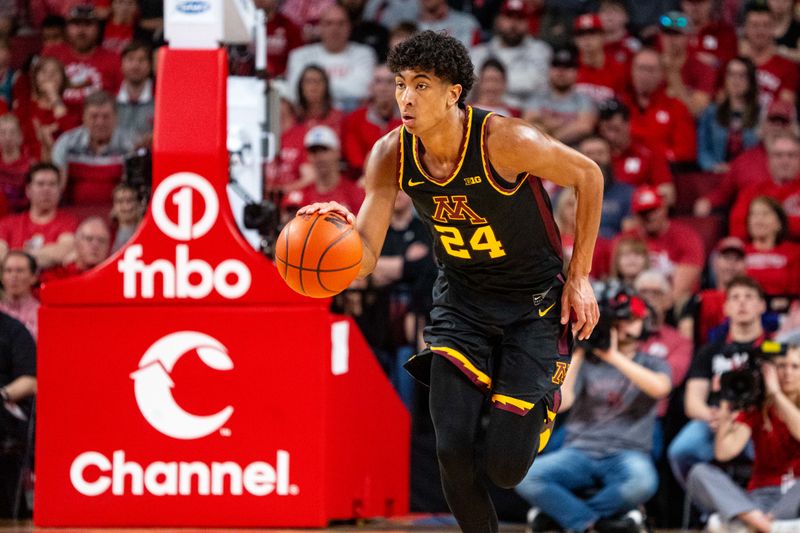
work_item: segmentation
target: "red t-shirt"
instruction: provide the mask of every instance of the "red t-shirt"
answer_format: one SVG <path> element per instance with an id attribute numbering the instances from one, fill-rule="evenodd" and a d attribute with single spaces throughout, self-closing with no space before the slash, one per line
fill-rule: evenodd
<path id="1" fill-rule="evenodd" d="M 312 119 L 295 125 L 289 128 L 282 134 L 276 175 L 270 182 L 271 187 L 285 185 L 298 180 L 300 166 L 307 160 L 304 144 L 304 138 L 310 128 L 319 125 L 325 125 L 333 129 L 341 138 L 342 124 L 344 120 L 344 115 L 340 110 L 332 109 L 324 120 Z"/>
<path id="2" fill-rule="evenodd" d="M 367 155 L 376 141 L 385 134 L 402 124 L 402 119 L 394 117 L 384 124 L 380 123 L 381 119 L 370 112 L 369 107 L 362 107 L 354 111 L 345 117 L 342 127 L 342 152 L 345 159 L 352 168 L 358 173 L 363 169 Z"/>
<path id="3" fill-rule="evenodd" d="M 286 69 L 289 52 L 298 47 L 303 45 L 303 40 L 301 31 L 290 19 L 281 13 L 277 13 L 272 19 L 267 22 L 267 73 L 269 77 L 274 77 L 283 75 Z"/>
<path id="4" fill-rule="evenodd" d="M 644 185 L 658 186 L 667 183 L 672 183 L 673 179 L 666 159 L 661 155 L 638 143 L 632 143 L 625 152 L 613 155 L 612 162 L 614 175 L 618 180 L 635 186 Z"/>
<path id="5" fill-rule="evenodd" d="M 735 29 L 727 23 L 721 22 L 713 22 L 703 27 L 696 35 L 690 36 L 689 43 L 689 50 L 697 54 L 699 60 L 713 67 L 721 69 L 729 60 L 736 56 L 738 49 L 738 42 Z"/>
<path id="6" fill-rule="evenodd" d="M 629 99 L 629 108 L 631 112 L 631 135 L 634 140 L 638 140 L 655 152 L 664 154 L 669 161 L 676 162 L 694 161 L 696 157 L 696 129 L 694 119 L 684 104 L 677 99 L 668 96 L 662 89 L 653 95 L 649 106 L 645 110 L 639 107 L 633 98 Z"/>
<path id="7" fill-rule="evenodd" d="M 717 187 L 708 194 L 707 198 L 715 208 L 731 206 L 740 192 L 750 186 L 756 186 L 770 181 L 766 150 L 763 144 L 759 144 L 747 150 L 733 160 L 729 171 L 723 178 Z"/>
<path id="8" fill-rule="evenodd" d="M 778 98 L 780 93 L 784 90 L 788 90 L 795 94 L 798 86 L 798 66 L 790 60 L 774 54 L 768 61 L 757 66 L 757 82 L 759 89 L 759 102 L 762 109 L 768 109 L 770 103 L 773 99 Z"/>
<path id="9" fill-rule="evenodd" d="M 800 245 L 785 241 L 768 251 L 759 251 L 753 245 L 748 243 L 745 248 L 746 256 L 745 255 L 746 274 L 759 282 L 766 293 L 770 295 L 800 294 Z"/>
<path id="10" fill-rule="evenodd" d="M 699 336 L 699 346 L 708 342 L 708 334 L 710 330 L 720 325 L 726 318 L 724 311 L 724 304 L 726 299 L 726 295 L 725 291 L 714 289 L 708 289 L 700 292 L 699 297 L 699 322 L 698 326 Z"/>
<path id="11" fill-rule="evenodd" d="M 6 242 L 10 249 L 22 249 L 35 250 L 40 248 L 44 245 L 57 242 L 59 236 L 65 233 L 74 233 L 77 227 L 77 221 L 70 215 L 58 211 L 55 217 L 49 222 L 45 224 L 35 224 L 30 217 L 30 212 L 26 212 L 8 216 L 0 220 L 0 239 Z"/>
<path id="12" fill-rule="evenodd" d="M 791 239 L 800 240 L 800 175 L 793 180 L 783 184 L 777 184 L 770 178 L 749 186 L 741 191 L 730 213 L 729 220 L 729 233 L 743 239 L 747 239 L 747 232 L 746 221 L 751 201 L 759 196 L 769 196 L 780 202 L 788 218 L 789 224 L 789 235 Z"/>
<path id="13" fill-rule="evenodd" d="M 629 35 L 628 35 L 616 41 L 605 43 L 604 50 L 607 58 L 610 58 L 624 68 L 629 70 L 633 56 L 641 47 L 640 41 Z"/>
<path id="14" fill-rule="evenodd" d="M 781 419 L 775 407 L 771 406 L 768 410 L 771 431 L 766 430 L 763 412 L 759 409 L 753 409 L 740 412 L 735 421 L 748 425 L 752 431 L 752 440 L 755 450 L 755 459 L 750 480 L 748 484 L 748 490 L 753 490 L 758 488 L 781 486 L 782 476 L 793 471 L 795 476 L 800 472 L 800 443 L 791 434 L 786 425 Z"/>
<path id="15" fill-rule="evenodd" d="M 121 54 L 125 47 L 133 40 L 134 34 L 134 24 L 117 24 L 110 20 L 106 24 L 103 33 L 103 38 L 102 47 L 116 54 Z"/>
<path id="16" fill-rule="evenodd" d="M 700 60 L 695 54 L 689 53 L 681 70 L 681 76 L 685 85 L 689 88 L 708 94 L 709 96 L 713 96 L 717 88 L 717 82 L 718 70 L 714 67 Z"/>
<path id="17" fill-rule="evenodd" d="M 689 264 L 703 268 L 705 261 L 705 254 L 703 242 L 696 232 L 690 227 L 679 222 L 670 221 L 666 230 L 662 235 L 654 237 L 646 235 L 643 231 L 638 234 L 644 239 L 650 252 L 650 260 L 651 268 L 659 271 L 668 277 L 672 276 L 677 265 L 682 264 Z"/>
<path id="18" fill-rule="evenodd" d="M 6 208 L 10 207 L 15 211 L 19 211 L 25 208 L 28 202 L 25 193 L 25 184 L 26 175 L 31 166 L 36 163 L 36 159 L 30 156 L 26 147 L 23 145 L 21 155 L 17 160 L 6 162 L 0 154 L 0 192 L 9 205 L 2 206 Z M 4 215 L 6 211 L 1 212 Z"/>
<path id="19" fill-rule="evenodd" d="M 71 278 L 82 274 L 86 270 L 79 269 L 75 263 L 71 263 L 67 265 L 60 265 L 49 269 L 41 273 L 40 278 L 40 283 L 45 284 L 54 281 Z"/>
<path id="20" fill-rule="evenodd" d="M 70 104 L 82 104 L 83 100 L 87 95 L 102 89 L 115 95 L 121 83 L 120 56 L 115 53 L 101 47 L 97 47 L 87 54 L 78 54 L 66 42 L 43 49 L 42 55 L 56 58 L 63 62 L 71 87 L 64 92 L 64 102 Z"/>
<path id="21" fill-rule="evenodd" d="M 43 108 L 28 96 L 17 101 L 15 112 L 20 121 L 26 144 L 32 156 L 41 159 L 42 147 L 36 136 L 36 123 L 45 128 L 53 128 L 52 136 L 54 143 L 61 134 L 73 128 L 80 126 L 82 122 L 81 112 L 80 108 L 74 105 L 67 105 L 67 113 L 60 118 L 56 118 L 52 110 Z"/>
<path id="22" fill-rule="evenodd" d="M 310 185 L 300 191 L 302 195 L 302 199 L 299 203 L 303 205 L 318 202 L 329 202 L 334 201 L 339 203 L 355 214 L 358 212 L 365 196 L 364 190 L 360 188 L 354 183 L 341 175 L 339 183 L 335 188 L 325 192 L 320 192 L 315 184 Z"/>
<path id="23" fill-rule="evenodd" d="M 580 93 L 584 94 L 594 102 L 599 103 L 625 93 L 629 76 L 628 70 L 606 53 L 604 64 L 602 68 L 596 68 L 586 65 L 581 62 L 578 68 L 575 90 Z"/>

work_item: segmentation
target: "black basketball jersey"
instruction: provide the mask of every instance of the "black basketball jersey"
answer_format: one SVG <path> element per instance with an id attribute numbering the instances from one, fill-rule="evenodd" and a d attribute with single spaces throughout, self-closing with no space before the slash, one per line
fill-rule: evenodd
<path id="1" fill-rule="evenodd" d="M 548 288 L 562 269 L 561 239 L 553 217 L 551 204 L 539 178 L 525 174 L 518 175 L 514 183 L 507 182 L 495 172 L 486 154 L 486 133 L 488 120 L 492 113 L 466 106 L 465 136 L 460 147 L 461 159 L 450 176 L 443 180 L 434 179 L 425 171 L 420 154 L 421 144 L 419 139 L 400 127 L 399 186 L 412 198 L 415 208 L 433 235 L 435 254 L 448 280 L 475 290 L 519 294 L 537 293 Z"/>

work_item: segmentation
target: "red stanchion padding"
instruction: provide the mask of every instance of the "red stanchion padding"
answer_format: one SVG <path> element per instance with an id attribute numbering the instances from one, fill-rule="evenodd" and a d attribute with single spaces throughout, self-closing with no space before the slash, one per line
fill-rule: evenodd
<path id="1" fill-rule="evenodd" d="M 285 286 L 272 263 L 251 249 L 239 233 L 227 203 L 226 98 L 227 57 L 223 51 L 162 50 L 159 61 L 154 142 L 154 188 L 148 214 L 132 241 L 98 268 L 78 278 L 54 283 L 42 288 L 38 364 L 39 383 L 34 524 L 41 526 L 74 527 L 150 526 L 241 527 L 313 527 L 326 525 L 330 520 L 382 516 L 408 511 L 410 419 L 352 321 L 330 314 L 327 301 L 301 297 Z"/>

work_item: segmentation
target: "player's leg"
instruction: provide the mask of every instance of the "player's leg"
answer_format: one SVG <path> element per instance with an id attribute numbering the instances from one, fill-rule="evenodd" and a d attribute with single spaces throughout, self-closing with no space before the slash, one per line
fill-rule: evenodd
<path id="1" fill-rule="evenodd" d="M 497 520 L 495 511 L 476 459 L 476 443 L 480 429 L 482 409 L 487 397 L 451 362 L 439 355 L 434 355 L 431 362 L 430 410 L 436 434 L 437 452 L 444 492 L 449 506 L 462 530 L 467 533 L 484 533 L 497 531 Z"/>

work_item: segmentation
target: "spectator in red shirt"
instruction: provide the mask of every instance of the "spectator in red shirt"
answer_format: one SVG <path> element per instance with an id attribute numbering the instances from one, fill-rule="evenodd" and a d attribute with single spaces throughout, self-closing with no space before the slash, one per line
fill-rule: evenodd
<path id="1" fill-rule="evenodd" d="M 28 153 L 27 149 L 23 143 L 23 137 L 19 122 L 13 114 L 0 115 L 0 199 L 0 216 L 4 215 L 10 207 L 15 212 L 21 211 L 28 204 L 25 195 L 25 177 L 35 161 Z"/>
<path id="2" fill-rule="evenodd" d="M 777 137 L 767 145 L 767 155 L 770 180 L 761 181 L 749 186 L 741 191 L 730 213 L 729 224 L 730 233 L 741 238 L 745 238 L 747 234 L 746 220 L 750 204 L 755 197 L 762 196 L 768 196 L 776 200 L 780 203 L 788 218 L 788 231 L 791 238 L 800 240 L 800 142 L 796 137 L 789 135 L 783 135 Z"/>
<path id="3" fill-rule="evenodd" d="M 694 120 L 690 112 L 682 102 L 668 95 L 663 85 L 664 73 L 659 54 L 651 49 L 643 49 L 634 56 L 631 73 L 632 86 L 631 105 L 631 132 L 634 139 L 639 140 L 653 151 L 664 154 L 671 163 L 694 163 L 696 158 L 696 133 Z"/>
<path id="4" fill-rule="evenodd" d="M 612 150 L 612 163 L 615 177 L 621 181 L 634 186 L 648 185 L 656 188 L 668 205 L 673 205 L 676 194 L 672 176 L 666 159 L 641 143 L 633 140 L 631 135 L 630 112 L 627 106 L 618 100 L 613 99 L 605 102 L 600 106 L 598 129 L 599 134 L 607 140 Z"/>
<path id="5" fill-rule="evenodd" d="M 793 105 L 780 99 L 771 103 L 766 114 L 762 115 L 758 131 L 761 142 L 752 148 L 745 151 L 732 162 L 730 169 L 718 186 L 705 197 L 699 198 L 695 203 L 694 210 L 695 216 L 708 216 L 713 209 L 730 208 L 741 190 L 754 185 L 770 182 L 766 146 L 779 136 L 784 135 L 793 135 L 797 136 L 800 132 Z"/>
<path id="6" fill-rule="evenodd" d="M 33 156 L 43 161 L 50 161 L 53 144 L 63 132 L 80 125 L 80 111 L 73 106 L 67 105 L 63 99 L 68 83 L 63 64 L 58 59 L 51 57 L 40 57 L 33 66 L 31 73 L 31 92 L 16 101 L 15 113 L 20 119 L 26 143 Z"/>
<path id="7" fill-rule="evenodd" d="M 670 220 L 668 216 L 668 208 L 658 191 L 648 186 L 640 186 L 634 193 L 632 201 L 632 210 L 636 215 L 638 225 L 637 232 L 645 241 L 650 251 L 651 268 L 658 270 L 671 280 L 672 288 L 672 295 L 677 310 L 681 310 L 689 298 L 699 287 L 700 275 L 705 262 L 705 252 L 701 239 L 691 227 Z"/>
<path id="8" fill-rule="evenodd" d="M 70 84 L 64 95 L 64 99 L 67 104 L 81 105 L 86 96 L 99 90 L 105 90 L 113 93 L 119 88 L 120 78 L 120 56 L 98 45 L 99 33 L 99 22 L 91 5 L 79 5 L 72 8 L 67 18 L 66 33 L 67 42 L 43 50 L 43 55 L 57 58 L 64 64 Z"/>
<path id="9" fill-rule="evenodd" d="M 773 99 L 782 99 L 794 103 L 798 84 L 798 67 L 793 62 L 777 54 L 777 49 L 773 35 L 774 29 L 774 21 L 767 6 L 759 4 L 750 4 L 746 10 L 743 28 L 743 34 L 739 46 L 739 50 L 741 54 L 751 59 L 757 67 L 761 108 L 768 108 Z"/>
<path id="10" fill-rule="evenodd" d="M 700 115 L 710 102 L 717 86 L 717 70 L 713 67 L 700 61 L 688 47 L 689 39 L 689 21 L 683 13 L 672 11 L 660 16 L 659 23 L 660 32 L 659 37 L 662 62 L 665 72 L 667 88 L 667 93 L 683 102 L 694 116 Z"/>
<path id="11" fill-rule="evenodd" d="M 750 204 L 747 218 L 748 240 L 745 249 L 746 274 L 760 283 L 765 293 L 771 296 L 792 295 L 800 295 L 800 246 L 786 240 L 788 220 L 780 204 L 775 200 L 766 196 L 758 196 Z"/>
<path id="12" fill-rule="evenodd" d="M 133 41 L 136 29 L 136 25 L 138 14 L 138 6 L 136 0 L 112 0 L 110 17 L 104 25 L 102 47 L 117 54 L 121 54 L 125 47 Z"/>
<path id="13" fill-rule="evenodd" d="M 256 7 L 265 10 L 267 22 L 266 26 L 267 34 L 267 75 L 271 78 L 281 76 L 285 73 L 289 52 L 303 44 L 303 38 L 300 28 L 290 19 L 278 10 L 279 0 L 255 0 Z"/>
<path id="14" fill-rule="evenodd" d="M 304 204 L 335 201 L 344 206 L 353 213 L 358 211 L 364 198 L 364 192 L 350 180 L 346 179 L 340 171 L 340 143 L 337 135 L 332 129 L 326 126 L 315 126 L 306 135 L 304 141 L 308 159 L 311 164 L 314 180 L 311 184 L 301 190 Z"/>
<path id="15" fill-rule="evenodd" d="M 604 38 L 602 22 L 597 14 L 584 14 L 575 19 L 573 32 L 575 43 L 579 51 L 579 64 L 576 89 L 580 93 L 585 94 L 593 101 L 598 103 L 624 93 L 628 76 L 625 66 L 613 60 L 604 50 Z"/>
<path id="16" fill-rule="evenodd" d="M 714 0 L 682 0 L 680 5 L 681 9 L 689 18 L 691 31 L 689 43 L 690 50 L 696 53 L 698 58 L 704 63 L 714 68 L 719 69 L 735 56 L 737 51 L 737 38 L 735 28 L 729 24 L 720 20 L 714 20 Z"/>
<path id="17" fill-rule="evenodd" d="M 604 32 L 605 43 L 604 48 L 606 55 L 621 65 L 627 70 L 630 66 L 630 62 L 633 56 L 641 47 L 641 42 L 627 31 L 630 20 L 627 4 L 624 0 L 601 0 L 598 9 L 598 13 Z"/>
<path id="18" fill-rule="evenodd" d="M 58 168 L 48 163 L 40 163 L 32 167 L 28 174 L 26 191 L 30 204 L 30 209 L 22 213 L 8 216 L 0 220 L 0 260 L 4 259 L 9 249 L 22 249 L 33 256 L 41 268 L 48 268 L 62 263 L 73 249 L 76 223 L 72 217 L 58 210 L 58 205 L 61 198 L 62 182 Z"/>
<path id="19" fill-rule="evenodd" d="M 474 106 L 491 111 L 503 116 L 517 118 L 522 117 L 520 109 L 506 104 L 505 96 L 507 95 L 507 82 L 506 69 L 500 61 L 490 56 L 480 67 L 476 86 L 472 96 Z"/>
<path id="20" fill-rule="evenodd" d="M 394 76 L 385 65 L 379 65 L 374 71 L 369 105 L 356 110 L 345 117 L 342 127 L 342 150 L 345 159 L 356 176 L 362 175 L 366 159 L 372 147 L 380 137 L 402 124 L 395 98 L 395 85 Z"/>
<path id="21" fill-rule="evenodd" d="M 104 261 L 110 254 L 111 237 L 110 232 L 105 222 L 99 217 L 89 217 L 80 224 L 75 233 L 75 244 L 74 257 L 66 263 L 43 273 L 41 279 L 43 284 L 56 280 L 77 276 L 95 267 Z"/>

